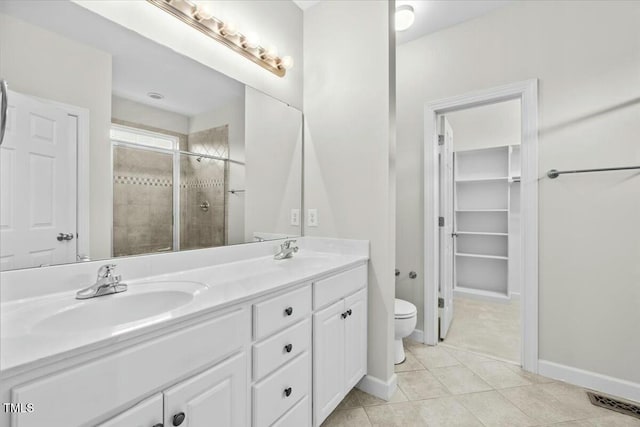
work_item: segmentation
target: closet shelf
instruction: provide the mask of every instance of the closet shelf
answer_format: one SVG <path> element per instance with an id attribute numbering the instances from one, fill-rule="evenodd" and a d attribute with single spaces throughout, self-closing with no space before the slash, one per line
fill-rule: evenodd
<path id="1" fill-rule="evenodd" d="M 480 178 L 456 178 L 455 182 L 458 183 L 472 183 L 491 182 L 508 181 L 510 177 L 484 177 Z"/>
<path id="2" fill-rule="evenodd" d="M 491 236 L 500 236 L 507 237 L 509 233 L 495 232 L 484 232 L 464 231 L 457 231 L 455 232 L 459 235 L 470 235 Z"/>
<path id="3" fill-rule="evenodd" d="M 456 256 L 463 257 L 476 258 L 489 259 L 504 260 L 508 260 L 508 256 L 503 256 L 485 255 L 481 254 L 461 253 L 456 253 Z"/>

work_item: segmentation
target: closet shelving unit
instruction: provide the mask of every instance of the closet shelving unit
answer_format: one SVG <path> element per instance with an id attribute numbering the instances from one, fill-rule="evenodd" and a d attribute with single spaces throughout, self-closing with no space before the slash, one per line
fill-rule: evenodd
<path id="1" fill-rule="evenodd" d="M 515 256 L 514 235 L 519 229 L 514 217 L 519 198 L 520 160 L 519 146 L 514 145 L 455 152 L 455 175 L 454 179 L 455 211 L 454 229 L 457 236 L 455 244 L 455 292 L 494 299 L 505 300 L 510 298 L 518 277 L 513 261 Z"/>

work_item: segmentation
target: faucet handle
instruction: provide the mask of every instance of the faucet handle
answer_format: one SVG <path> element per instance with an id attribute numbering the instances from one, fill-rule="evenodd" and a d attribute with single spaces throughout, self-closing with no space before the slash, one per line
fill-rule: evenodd
<path id="1" fill-rule="evenodd" d="M 282 247 L 286 249 L 290 249 L 292 244 L 294 244 L 298 241 L 294 239 L 289 239 L 291 240 L 286 240 L 282 245 Z M 297 247 L 294 248 L 297 250 Z"/>
<path id="2" fill-rule="evenodd" d="M 111 277 L 113 271 L 115 270 L 116 266 L 115 264 L 105 264 L 99 268 L 98 273 L 97 272 L 98 279 L 103 279 L 109 277 Z"/>

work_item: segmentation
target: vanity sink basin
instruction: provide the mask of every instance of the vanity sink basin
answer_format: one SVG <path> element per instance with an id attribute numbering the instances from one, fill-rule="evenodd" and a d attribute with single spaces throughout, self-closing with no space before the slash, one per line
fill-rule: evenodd
<path id="1" fill-rule="evenodd" d="M 161 282 L 134 283 L 124 292 L 82 300 L 77 300 L 67 295 L 44 300 L 23 310 L 14 310 L 9 316 L 16 320 L 21 318 L 27 321 L 21 324 L 29 332 L 36 335 L 62 335 L 91 333 L 98 330 L 122 331 L 145 324 L 173 317 L 177 310 L 192 303 L 198 295 L 208 289 L 206 285 L 196 282 L 181 281 Z"/>

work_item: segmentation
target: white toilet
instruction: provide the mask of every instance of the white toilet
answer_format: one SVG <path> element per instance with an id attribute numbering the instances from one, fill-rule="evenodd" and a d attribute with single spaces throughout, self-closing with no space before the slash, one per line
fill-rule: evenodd
<path id="1" fill-rule="evenodd" d="M 417 320 L 417 308 L 410 302 L 395 298 L 395 348 L 394 363 L 397 364 L 404 362 L 405 358 L 405 354 L 402 339 L 410 335 L 414 331 Z"/>

